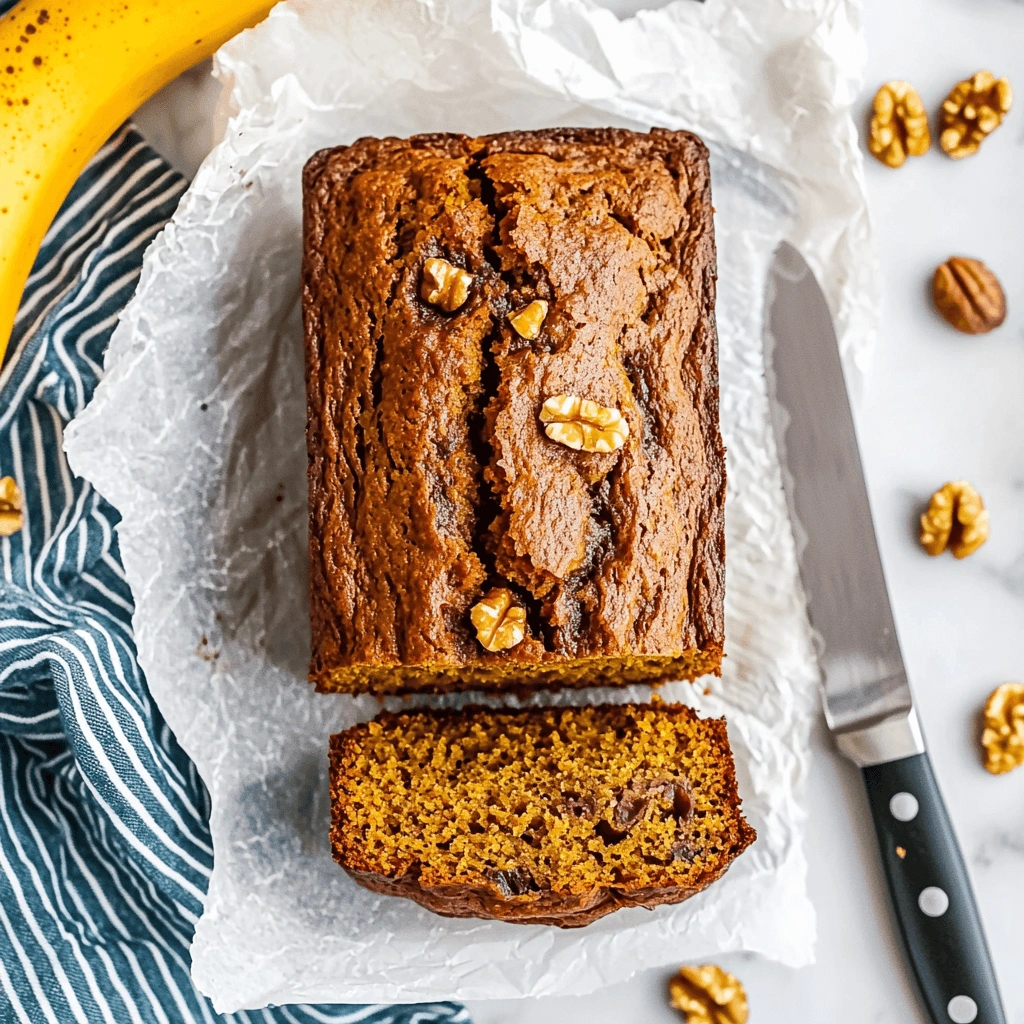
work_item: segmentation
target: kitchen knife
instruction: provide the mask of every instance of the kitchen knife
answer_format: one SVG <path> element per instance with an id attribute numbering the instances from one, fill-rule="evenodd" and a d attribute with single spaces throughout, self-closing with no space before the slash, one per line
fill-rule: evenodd
<path id="1" fill-rule="evenodd" d="M 775 253 L 769 275 L 766 298 L 765 363 L 772 417 L 801 576 L 823 676 L 825 717 L 841 751 L 861 768 L 895 915 L 924 1001 L 934 1024 L 1006 1024 L 987 944 L 960 850 L 930 764 L 903 663 L 881 564 L 837 342 L 828 306 L 814 275 L 798 251 L 785 242 Z"/>

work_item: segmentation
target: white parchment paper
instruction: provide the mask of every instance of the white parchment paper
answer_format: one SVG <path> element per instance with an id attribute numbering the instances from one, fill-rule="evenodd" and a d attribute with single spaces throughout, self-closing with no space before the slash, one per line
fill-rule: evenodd
<path id="1" fill-rule="evenodd" d="M 783 236 L 799 243 L 816 267 L 832 302 L 849 366 L 867 357 L 877 290 L 850 104 L 856 94 L 861 52 L 856 3 L 826 0 L 684 0 L 623 22 L 581 0 L 325 0 L 316 4 L 293 1 L 220 52 L 236 114 L 168 226 L 147 254 L 140 285 L 110 343 L 104 381 L 65 439 L 72 465 L 121 510 L 120 549 L 137 604 L 134 621 L 140 659 L 153 694 L 211 791 L 215 868 L 192 950 L 194 979 L 221 1011 L 292 1002 L 365 1002 L 582 993 L 626 978 L 641 967 L 743 948 L 797 966 L 813 957 L 814 915 L 806 894 L 800 792 L 809 761 L 808 726 L 817 706 L 816 677 L 764 393 L 761 342 L 762 295 L 769 255 Z M 541 125 L 605 125 L 691 127 L 713 142 L 713 185 L 719 258 L 722 421 L 728 451 L 726 665 L 722 680 L 670 685 L 663 694 L 729 720 L 744 807 L 760 838 L 713 888 L 681 906 L 621 911 L 579 931 L 440 918 L 405 900 L 362 891 L 332 862 L 328 843 L 327 736 L 378 710 L 373 699 L 315 695 L 305 680 L 309 646 L 305 583 L 306 515 L 303 367 L 298 295 L 302 164 L 315 149 L 365 136 L 447 129 L 478 133 Z M 636 699 L 648 691 L 575 693 L 555 700 Z"/>

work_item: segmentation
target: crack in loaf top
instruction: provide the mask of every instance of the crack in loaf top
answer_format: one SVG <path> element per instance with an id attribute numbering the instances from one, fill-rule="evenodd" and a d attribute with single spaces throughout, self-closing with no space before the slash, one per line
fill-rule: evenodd
<path id="1" fill-rule="evenodd" d="M 722 639 L 724 461 L 718 427 L 712 214 L 706 149 L 693 135 L 675 132 L 635 133 L 611 129 L 522 132 L 475 139 L 450 134 L 364 141 L 316 154 L 306 166 L 303 287 L 309 404 L 311 605 L 314 642 L 312 675 L 322 684 L 346 668 L 410 668 L 494 680 L 507 668 L 529 683 L 531 673 L 586 662 L 594 669 L 624 657 L 643 678 L 653 662 L 702 652 L 701 672 L 717 668 Z M 573 450 L 548 438 L 537 417 L 547 397 L 574 395 L 620 412 L 629 431 L 620 449 L 606 453 Z M 526 611 L 525 639 L 494 654 L 480 647 L 468 618 L 471 606 L 492 587 L 506 588 Z M 424 263 L 441 259 L 473 276 L 467 300 L 451 313 L 423 300 Z M 537 337 L 521 337 L 509 318 L 538 299 L 547 305 Z"/>

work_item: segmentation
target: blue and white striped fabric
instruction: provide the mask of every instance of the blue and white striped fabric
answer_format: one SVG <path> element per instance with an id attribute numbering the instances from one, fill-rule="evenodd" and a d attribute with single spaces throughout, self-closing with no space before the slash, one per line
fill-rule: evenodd
<path id="1" fill-rule="evenodd" d="M 49 233 L 27 286 L 0 378 L 0 475 L 14 476 L 24 495 L 24 526 L 0 546 L 0 1020 L 65 1024 L 79 1021 L 135 1024 L 230 1021 L 426 1024 L 436 1021 L 469 1021 L 466 1010 L 451 1004 L 394 1007 L 292 1006 L 220 1017 L 190 983 L 189 946 L 212 864 L 206 789 L 152 702 L 136 658 L 131 628 L 132 598 L 118 557 L 116 511 L 85 482 L 72 476 L 62 451 L 63 426 L 87 404 L 102 372 L 103 355 L 119 312 L 135 288 L 144 249 L 174 211 L 186 184 L 131 127 L 124 127 L 98 154 L 76 185 Z"/>

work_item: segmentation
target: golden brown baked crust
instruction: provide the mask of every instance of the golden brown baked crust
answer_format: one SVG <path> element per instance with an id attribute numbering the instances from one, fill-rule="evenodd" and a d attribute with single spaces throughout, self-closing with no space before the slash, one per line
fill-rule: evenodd
<path id="1" fill-rule="evenodd" d="M 725 470 L 718 420 L 715 258 L 707 152 L 698 138 L 683 132 L 567 129 L 470 138 L 450 134 L 363 141 L 315 154 L 304 170 L 303 306 L 307 357 L 312 657 L 310 676 L 323 691 L 367 692 L 612 684 L 720 672 L 723 632 Z M 537 416 L 546 397 L 575 394 L 621 411 L 631 431 L 622 449 L 605 455 L 573 451 L 546 438 Z M 477 641 L 469 622 L 470 606 L 492 587 L 510 587 L 527 611 L 526 638 L 509 650 L 488 653 Z M 419 293 L 424 263 L 442 257 L 474 275 L 469 299 L 451 314 L 425 302 Z M 549 305 L 539 338 L 528 341 L 514 331 L 507 317 L 539 297 Z"/>
<path id="2" fill-rule="evenodd" d="M 701 720 L 686 706 L 660 704 L 496 711 L 476 708 L 381 715 L 331 738 L 332 849 L 336 860 L 362 885 L 379 893 L 409 897 L 439 914 L 578 928 L 621 907 L 678 903 L 715 881 L 756 836 L 741 814 L 724 720 Z"/>
<path id="3" fill-rule="evenodd" d="M 707 876 L 700 887 L 694 889 L 678 886 L 637 890 L 627 893 L 611 889 L 595 889 L 583 895 L 562 895 L 543 894 L 520 906 L 514 900 L 494 895 L 494 890 L 487 887 L 469 887 L 460 884 L 425 886 L 414 876 L 390 878 L 375 873 L 348 870 L 349 875 L 365 888 L 381 894 L 409 898 L 441 916 L 505 920 L 512 923 L 555 926 L 565 928 L 583 927 L 619 909 L 630 907 L 642 907 L 652 910 L 659 906 L 681 902 L 717 880 L 725 870 L 724 866 L 717 874 Z"/>

